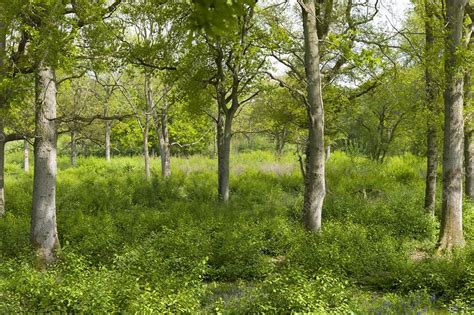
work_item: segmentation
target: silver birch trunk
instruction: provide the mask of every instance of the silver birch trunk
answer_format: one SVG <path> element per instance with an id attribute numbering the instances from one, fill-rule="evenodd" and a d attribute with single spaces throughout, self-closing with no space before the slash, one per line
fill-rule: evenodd
<path id="1" fill-rule="evenodd" d="M 25 173 L 29 173 L 29 145 L 27 140 L 24 140 L 23 157 L 23 169 Z"/>
<path id="2" fill-rule="evenodd" d="M 319 43 L 317 31 L 317 24 L 314 0 L 304 0 L 304 6 L 302 6 L 302 10 L 304 34 L 305 66 L 307 81 L 308 106 L 307 111 L 309 126 L 305 176 L 304 180 L 305 186 L 304 192 L 303 219 L 306 229 L 316 232 L 321 231 L 322 208 L 325 195 L 325 163 L 324 140 L 324 113 L 321 86 L 320 59 L 319 52 Z"/>
<path id="3" fill-rule="evenodd" d="M 437 248 L 438 253 L 449 252 L 455 247 L 461 247 L 465 245 L 462 223 L 462 191 L 463 145 L 464 130 L 463 111 L 463 77 L 462 68 L 457 53 L 461 45 L 463 30 L 464 9 L 466 4 L 466 0 L 447 0 L 446 5 L 445 73 L 445 80 L 446 82 L 444 96 L 445 113 L 444 134 L 443 165 L 443 195 L 441 225 L 439 239 Z"/>
<path id="4" fill-rule="evenodd" d="M 38 267 L 45 267 L 55 262 L 60 248 L 56 224 L 56 183 L 57 163 L 56 159 L 57 133 L 55 120 L 56 116 L 56 85 L 54 71 L 52 68 L 41 63 L 38 68 L 35 75 L 35 107 L 36 115 L 35 119 L 34 170 L 33 202 L 31 228 L 31 243 L 36 250 Z"/>
<path id="5" fill-rule="evenodd" d="M 437 96 L 436 89 L 436 84 L 434 77 L 433 63 L 435 54 L 434 49 L 433 18 L 433 5 L 430 0 L 426 0 L 425 4 L 425 79 L 426 107 L 428 111 L 427 124 L 427 150 L 426 154 L 427 158 L 427 171 L 425 187 L 425 199 L 424 206 L 427 212 L 434 216 L 436 197 L 437 172 L 438 160 L 437 135 L 436 117 L 437 115 L 436 108 L 436 100 Z"/>

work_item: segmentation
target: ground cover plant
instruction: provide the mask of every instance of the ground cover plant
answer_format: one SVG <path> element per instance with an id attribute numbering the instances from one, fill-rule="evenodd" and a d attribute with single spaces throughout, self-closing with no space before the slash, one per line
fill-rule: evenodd
<path id="1" fill-rule="evenodd" d="M 0 309 L 1 313 L 24 312 L 93 312 L 220 313 L 280 313 L 295 312 L 376 314 L 472 312 L 473 292 L 474 248 L 470 246 L 447 257 L 436 256 L 433 251 L 438 225 L 422 208 L 423 173 L 422 160 L 410 155 L 391 158 L 383 165 L 361 157 L 351 157 L 337 151 L 328 163 L 328 193 L 324 219 L 326 223 L 322 234 L 307 233 L 301 225 L 299 209 L 302 202 L 302 179 L 294 156 L 288 153 L 276 163 L 272 153 L 256 151 L 233 156 L 235 166 L 231 184 L 233 196 L 228 204 L 218 203 L 212 184 L 216 181 L 214 160 L 201 156 L 173 159 L 173 179 L 143 179 L 141 160 L 137 158 L 116 158 L 110 164 L 97 158 L 80 158 L 76 169 L 62 162 L 58 178 L 58 225 L 62 248 L 59 263 L 46 271 L 36 270 L 28 237 L 32 175 L 22 173 L 20 155 L 12 154 L 7 165 L 8 211 L 0 223 Z M 473 206 L 466 201 L 466 239 L 473 240 Z M 158 161 L 153 160 L 152 171 L 159 172 Z"/>
<path id="2" fill-rule="evenodd" d="M 474 89 L 474 4 L 468 0 L 368 0 L 364 1 L 304 0 L 0 0 L 0 313 L 156 313 L 277 314 L 284 313 L 341 314 L 420 314 L 473 313 L 474 243 Z"/>

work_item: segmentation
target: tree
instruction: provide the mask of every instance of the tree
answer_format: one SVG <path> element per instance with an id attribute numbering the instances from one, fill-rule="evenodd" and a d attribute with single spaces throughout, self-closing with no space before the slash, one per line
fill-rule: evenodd
<path id="1" fill-rule="evenodd" d="M 2 83 L 6 75 L 6 26 L 4 21 L 0 18 L 0 85 L 1 90 L 0 93 L 0 110 L 4 110 L 6 106 L 5 101 L 6 96 L 5 90 Z M 5 147 L 6 139 L 4 131 L 4 123 L 3 119 L 0 119 L 0 217 L 5 214 L 5 205 L 4 182 L 4 171 L 5 151 Z"/>
<path id="2" fill-rule="evenodd" d="M 22 9 L 21 20 L 21 32 L 26 41 L 30 43 L 28 51 L 35 78 L 35 107 L 34 180 L 31 231 L 30 235 L 32 244 L 36 251 L 38 267 L 46 267 L 56 261 L 60 247 L 56 223 L 56 179 L 57 119 L 56 112 L 57 104 L 56 95 L 57 91 L 56 70 L 60 65 L 66 63 L 74 50 L 71 46 L 78 30 L 85 25 L 99 21 L 105 16 L 110 15 L 121 1 L 116 0 L 106 8 L 102 7 L 102 3 L 96 3 L 92 4 L 86 1 L 57 2 L 41 1 L 26 4 Z"/>
<path id="3" fill-rule="evenodd" d="M 462 225 L 462 166 L 464 128 L 463 105 L 463 86 L 464 76 L 460 51 L 462 47 L 463 25 L 465 9 L 468 0 L 446 0 L 446 26 L 445 49 L 445 82 L 444 100 L 445 110 L 443 160 L 443 195 L 441 225 L 437 249 L 438 253 L 449 252 L 455 247 L 462 247 L 465 243 Z"/>
<path id="4" fill-rule="evenodd" d="M 471 117 L 469 117 L 472 113 L 472 107 L 473 95 L 472 72 L 473 70 L 468 68 L 464 77 L 464 97 L 465 109 L 468 113 L 468 118 L 465 122 L 464 152 L 465 183 L 465 195 L 474 201 L 474 129 L 472 126 L 473 121 Z"/>
<path id="5" fill-rule="evenodd" d="M 324 127 L 324 113 L 321 83 L 319 39 L 315 5 L 315 1 L 309 0 L 299 1 L 301 7 L 303 19 L 305 58 L 305 66 L 307 82 L 307 98 L 308 102 L 307 111 L 307 116 L 309 125 L 308 138 L 308 143 L 306 153 L 305 183 L 303 213 L 303 219 L 305 227 L 311 231 L 321 231 L 322 207 L 326 191 L 325 184 Z"/>
<path id="6" fill-rule="evenodd" d="M 168 121 L 170 105 L 168 101 L 168 91 L 173 83 L 161 72 L 165 71 L 174 71 L 182 56 L 183 44 L 186 38 L 186 34 L 189 30 L 188 22 L 184 23 L 189 7 L 181 3 L 163 2 L 158 5 L 148 1 L 129 1 L 122 11 L 126 15 L 122 19 L 125 25 L 125 30 L 132 30 L 133 36 L 119 36 L 122 42 L 122 58 L 142 70 L 144 78 L 145 99 L 146 105 L 143 129 L 144 143 L 148 143 L 148 135 L 152 116 L 159 141 L 162 177 L 166 178 L 171 176 L 171 147 L 169 137 Z M 160 75 L 160 91 L 155 91 L 154 81 Z M 149 159 L 145 151 L 145 169 L 149 169 Z M 155 100 L 155 94 L 163 96 Z M 147 144 L 144 144 L 144 150 L 147 151 Z"/>
<path id="7" fill-rule="evenodd" d="M 418 126 L 416 122 L 420 117 L 421 107 L 419 102 L 413 101 L 421 98 L 420 92 L 423 88 L 418 84 L 419 68 L 406 66 L 404 70 L 391 71 L 385 75 L 385 78 L 381 79 L 381 85 L 373 89 L 368 93 L 360 97 L 353 100 L 351 105 L 344 112 L 344 120 L 351 121 L 351 118 L 355 118 L 354 122 L 348 124 L 345 131 L 351 140 L 356 139 L 364 146 L 365 152 L 374 160 L 378 162 L 383 163 L 386 157 L 391 153 L 401 153 L 396 151 L 396 142 L 402 139 L 414 126 Z"/>
<path id="8" fill-rule="evenodd" d="M 18 15 L 21 10 L 16 4 L 11 6 L 5 1 L 0 1 L 0 114 L 0 210 L 0 217 L 5 214 L 5 196 L 4 177 L 5 147 L 6 143 L 12 141 L 20 140 L 25 138 L 24 130 L 6 130 L 18 121 L 8 116 L 12 104 L 16 102 L 23 103 L 17 100 L 22 98 L 24 91 L 23 87 L 28 85 L 19 74 L 22 72 L 31 72 L 30 67 L 24 65 L 25 61 L 24 55 L 26 48 L 27 37 L 21 36 L 15 46 L 13 43 L 13 29 L 12 22 Z M 7 36 L 8 35 L 10 48 L 7 52 Z"/>
<path id="9" fill-rule="evenodd" d="M 133 73 L 130 77 L 125 79 L 120 86 L 122 93 L 134 114 L 138 125 L 142 135 L 142 139 L 144 160 L 145 176 L 148 181 L 151 177 L 150 166 L 149 141 L 149 137 L 151 124 L 152 110 L 154 104 L 151 85 L 151 81 L 149 73 L 145 73 L 143 77 L 142 75 L 136 76 L 136 72 L 134 76 Z"/>
<path id="10" fill-rule="evenodd" d="M 56 162 L 57 136 L 56 121 L 56 80 L 54 68 L 48 65 L 45 60 L 41 60 L 35 74 L 35 95 L 36 119 L 35 117 L 34 170 L 33 203 L 31 234 L 31 241 L 37 252 L 38 263 L 41 267 L 55 262 L 60 247 L 56 224 L 56 177 L 57 167 Z"/>
<path id="11" fill-rule="evenodd" d="M 427 149 L 426 153 L 427 159 L 427 171 L 426 180 L 425 201 L 424 205 L 426 210 L 434 216 L 436 197 L 437 167 L 438 167 L 438 130 L 436 122 L 436 118 L 438 114 L 437 103 L 437 96 L 438 92 L 437 83 L 435 79 L 436 73 L 435 65 L 437 50 L 435 46 L 435 19 L 436 5 L 430 0 L 424 0 L 425 26 L 425 44 L 424 55 L 425 69 L 424 73 L 425 79 L 425 100 L 428 113 L 427 118 Z"/>
<path id="12" fill-rule="evenodd" d="M 258 93 L 255 84 L 266 65 L 266 60 L 256 42 L 262 35 L 261 30 L 256 21 L 257 8 L 244 3 L 241 8 L 241 14 L 236 17 L 234 26 L 231 32 L 223 36 L 206 33 L 202 35 L 207 45 L 207 49 L 201 46 L 196 47 L 206 51 L 206 56 L 212 64 L 211 77 L 204 80 L 214 88 L 214 95 L 217 105 L 217 114 L 212 117 L 216 124 L 217 130 L 218 176 L 218 191 L 219 199 L 225 202 L 229 200 L 229 182 L 230 160 L 231 141 L 233 134 L 232 127 L 234 118 L 245 104 L 249 103 Z"/>
<path id="13" fill-rule="evenodd" d="M 293 96 L 305 106 L 307 113 L 307 120 L 308 136 L 306 140 L 306 163 L 304 167 L 305 197 L 303 216 L 305 226 L 312 231 L 319 231 L 321 227 L 321 214 L 325 194 L 324 171 L 324 147 L 318 148 L 324 145 L 324 128 L 325 124 L 323 102 L 323 95 L 328 87 L 335 85 L 341 80 L 349 78 L 354 84 L 359 85 L 366 81 L 373 79 L 373 75 L 366 70 L 372 64 L 376 64 L 379 57 L 374 58 L 374 51 L 370 46 L 378 47 L 384 56 L 388 43 L 370 28 L 369 24 L 378 12 L 378 1 L 361 3 L 350 1 L 339 3 L 332 1 L 319 0 L 314 3 L 303 1 L 298 1 L 300 9 L 303 11 L 304 47 L 302 47 L 299 35 L 290 27 L 280 26 L 282 17 L 285 12 L 281 9 L 271 17 L 269 25 L 275 38 L 270 40 L 267 46 L 271 56 L 276 59 L 288 69 L 287 75 L 294 82 L 289 82 L 270 73 L 268 74 L 283 87 L 288 88 Z M 314 51 L 318 52 L 318 67 L 314 66 L 315 59 Z M 361 95 L 371 90 L 370 86 Z M 310 39 L 306 36 L 318 36 Z M 315 21 L 310 21 L 315 14 Z M 306 55 L 301 57 L 301 51 Z M 314 27 L 317 32 L 313 35 Z M 372 81 L 377 85 L 377 80 Z"/>
<path id="14" fill-rule="evenodd" d="M 287 89 L 281 87 L 275 86 L 274 82 L 269 82 L 268 86 L 264 86 L 262 91 L 256 100 L 256 104 L 252 107 L 252 111 L 250 114 L 250 118 L 253 128 L 249 131 L 255 133 L 265 133 L 269 135 L 274 142 L 275 146 L 275 150 L 277 157 L 281 157 L 287 143 L 291 143 L 295 141 L 300 130 L 304 130 L 306 124 L 304 108 L 296 99 L 292 97 Z"/>
<path id="15" fill-rule="evenodd" d="M 105 73 L 99 74 L 96 72 L 94 72 L 95 82 L 102 87 L 104 94 L 96 91 L 95 95 L 102 102 L 103 106 L 103 113 L 104 117 L 109 117 L 111 110 L 110 105 L 111 99 L 117 89 L 119 88 L 117 83 L 118 79 L 114 76 L 121 76 L 114 73 Z M 111 158 L 111 144 L 112 120 L 105 120 L 105 157 L 106 161 L 110 162 Z"/>
<path id="16" fill-rule="evenodd" d="M 467 67 L 464 78 L 464 108 L 467 113 L 465 124 L 464 153 L 465 181 L 465 195 L 474 201 L 474 129 L 472 125 L 474 121 L 472 118 L 473 110 L 473 84 L 472 75 L 474 70 L 473 67 L 469 65 L 469 61 L 472 66 L 474 48 L 472 33 L 474 30 L 474 8 L 468 4 L 466 7 L 466 11 L 469 16 L 471 21 L 466 30 L 464 45 L 470 54 L 468 57 Z"/>

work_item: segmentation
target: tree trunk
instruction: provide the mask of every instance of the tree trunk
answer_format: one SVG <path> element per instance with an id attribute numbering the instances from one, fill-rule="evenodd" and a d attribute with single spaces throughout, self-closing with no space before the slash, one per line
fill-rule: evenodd
<path id="1" fill-rule="evenodd" d="M 0 121 L 0 217 L 4 216 L 5 214 L 5 204 L 4 183 L 4 177 L 5 171 L 4 172 L 5 151 L 5 136 L 3 130 L 3 126 Z"/>
<path id="2" fill-rule="evenodd" d="M 435 209 L 436 195 L 437 173 L 437 166 L 438 162 L 437 155 L 437 135 L 436 126 L 432 126 L 430 122 L 427 123 L 431 125 L 428 127 L 427 138 L 427 171 L 425 187 L 425 197 L 424 206 L 427 212 L 434 216 Z"/>
<path id="3" fill-rule="evenodd" d="M 148 181 L 151 177 L 150 170 L 150 159 L 148 146 L 149 130 L 149 123 L 148 119 L 146 119 L 147 121 L 145 122 L 143 139 L 144 153 L 145 173 L 145 177 Z"/>
<path id="4" fill-rule="evenodd" d="M 25 173 L 28 173 L 29 171 L 29 145 L 27 140 L 24 140 L 23 158 L 23 169 Z"/>
<path id="5" fill-rule="evenodd" d="M 73 131 L 71 131 L 71 150 L 70 155 L 71 165 L 72 167 L 76 167 L 77 165 L 77 144 L 76 133 L 73 129 Z"/>
<path id="6" fill-rule="evenodd" d="M 433 5 L 430 0 L 426 0 L 425 4 L 425 87 L 426 98 L 425 100 L 428 111 L 427 124 L 427 171 L 425 188 L 425 201 L 424 206 L 427 212 L 434 215 L 436 198 L 437 164 L 438 165 L 437 130 L 436 117 L 437 117 L 436 104 L 437 95 L 436 88 L 436 84 L 434 77 L 433 61 L 438 61 L 435 58 L 434 44 L 433 23 L 434 16 L 433 11 Z"/>
<path id="7" fill-rule="evenodd" d="M 229 184 L 230 162 L 230 153 L 232 133 L 231 131 L 232 125 L 232 116 L 219 113 L 217 128 L 218 136 L 218 195 L 220 200 L 226 202 L 229 200 Z"/>
<path id="8" fill-rule="evenodd" d="M 443 193 L 442 214 L 440 232 L 438 246 L 438 253 L 449 252 L 455 247 L 461 247 L 465 245 L 462 224 L 462 172 L 464 124 L 463 119 L 463 77 L 462 68 L 460 64 L 460 58 L 456 55 L 461 45 L 463 29 L 464 9 L 466 4 L 466 0 L 447 0 L 446 5 L 446 14 L 445 67 L 445 79 L 446 83 L 444 96 L 445 112 L 444 137 L 443 162 Z"/>
<path id="9" fill-rule="evenodd" d="M 33 247 L 35 248 L 39 267 L 45 267 L 55 262 L 60 248 L 56 224 L 56 183 L 57 163 L 56 159 L 57 133 L 55 120 L 56 116 L 56 85 L 54 71 L 51 67 L 40 64 L 35 76 L 36 95 L 35 93 L 36 109 L 34 154 L 35 158 L 34 165 L 34 176 L 33 199 L 31 230 L 31 239 Z"/>
<path id="10" fill-rule="evenodd" d="M 143 145 L 144 159 L 145 173 L 145 177 L 148 181 L 151 177 L 150 170 L 150 159 L 148 143 L 149 141 L 149 136 L 150 114 L 151 116 L 153 111 L 154 107 L 153 97 L 151 88 L 150 75 L 147 73 L 145 73 L 144 82 L 144 90 L 146 103 L 145 116 L 145 122 L 143 128 Z"/>
<path id="11" fill-rule="evenodd" d="M 474 131 L 472 130 L 466 131 L 464 141 L 464 156 L 465 178 L 465 195 L 474 201 L 474 139 L 473 134 L 474 136 Z"/>
<path id="12" fill-rule="evenodd" d="M 4 174 L 5 148 L 6 136 L 4 132 L 4 118 L 0 116 L 0 218 L 5 214 L 5 205 L 4 182 Z M 4 22 L 0 20 L 0 83 L 5 78 L 6 72 L 5 65 L 6 67 L 6 26 Z M 0 109 L 4 108 L 6 104 L 6 91 L 2 88 L 0 91 Z"/>
<path id="13" fill-rule="evenodd" d="M 111 121 L 107 120 L 105 123 L 105 157 L 106 161 L 110 162 L 111 160 L 111 143 L 110 139 L 111 135 Z"/>
<path id="14" fill-rule="evenodd" d="M 473 138 L 474 132 L 472 125 L 472 118 L 466 121 L 465 131 L 464 146 L 464 156 L 465 178 L 465 195 L 474 201 L 474 136 Z M 470 109 L 472 100 L 472 70 L 470 69 L 466 73 L 464 79 L 464 106 L 466 109 Z"/>
<path id="15" fill-rule="evenodd" d="M 211 154 L 211 158 L 214 159 L 215 159 L 217 155 L 218 140 L 217 123 L 214 129 L 213 140 L 213 150 Z"/>
<path id="16" fill-rule="evenodd" d="M 160 149 L 160 153 L 162 172 L 162 176 L 165 178 L 169 178 L 171 175 L 171 160 L 170 162 L 171 157 L 169 137 L 168 120 L 168 115 L 167 110 L 163 109 L 160 116 L 160 125 L 158 135 L 159 135 Z"/>
<path id="17" fill-rule="evenodd" d="M 286 144 L 287 133 L 287 129 L 285 128 L 284 128 L 280 131 L 279 129 L 276 133 L 275 142 L 276 140 L 276 150 L 277 156 L 280 158 L 282 156 L 284 148 Z"/>
<path id="18" fill-rule="evenodd" d="M 171 175 L 171 148 L 169 139 L 168 118 L 168 106 L 167 102 L 168 86 L 165 86 L 164 90 L 163 105 L 159 112 L 156 109 L 153 99 L 151 86 L 149 82 L 146 84 L 147 96 L 147 101 L 150 105 L 150 108 L 155 122 L 156 130 L 159 140 L 160 153 L 161 167 L 161 173 L 163 178 L 169 178 Z"/>
<path id="19" fill-rule="evenodd" d="M 325 160 L 328 161 L 330 159 L 331 153 L 331 146 L 329 145 L 326 146 Z"/>
<path id="20" fill-rule="evenodd" d="M 324 140 L 324 113 L 321 86 L 321 78 L 319 56 L 319 46 L 316 21 L 315 4 L 314 0 L 304 0 L 304 6 L 302 8 L 304 35 L 305 61 L 305 66 L 307 81 L 308 106 L 307 111 L 309 123 L 309 131 L 307 149 L 305 180 L 303 218 L 306 229 L 316 232 L 321 230 L 322 207 L 325 195 L 325 163 Z"/>
<path id="21" fill-rule="evenodd" d="M 150 119 L 149 115 L 150 115 L 151 108 L 147 105 L 146 113 L 145 116 L 145 120 L 143 136 L 143 145 L 144 155 L 145 173 L 145 177 L 148 181 L 149 180 L 151 176 L 150 171 L 150 160 L 148 144 L 149 136 L 149 129 Z"/>

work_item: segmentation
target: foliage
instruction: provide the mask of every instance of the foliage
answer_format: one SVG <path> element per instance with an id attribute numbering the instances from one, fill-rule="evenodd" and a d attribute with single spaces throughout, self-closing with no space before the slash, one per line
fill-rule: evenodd
<path id="1" fill-rule="evenodd" d="M 98 158 L 79 158 L 77 168 L 70 168 L 61 157 L 58 185 L 58 225 L 63 251 L 60 263 L 47 271 L 38 271 L 33 267 L 28 235 L 32 176 L 21 173 L 21 156 L 9 145 L 7 164 L 7 216 L 0 221 L 0 312 L 116 312 L 120 311 L 170 313 L 223 312 L 236 313 L 259 312 L 284 313 L 292 311 L 326 313 L 397 313 L 442 309 L 471 311 L 472 307 L 474 252 L 472 246 L 447 258 L 431 257 L 436 225 L 420 208 L 423 185 L 422 160 L 409 155 L 389 159 L 382 165 L 361 157 L 352 157 L 336 152 L 328 163 L 328 198 L 325 208 L 325 226 L 321 235 L 308 234 L 299 225 L 299 215 L 302 199 L 302 182 L 294 155 L 285 155 L 276 163 L 271 152 L 249 152 L 233 156 L 233 197 L 227 206 L 216 202 L 214 161 L 203 157 L 177 158 L 173 160 L 173 177 L 167 181 L 155 177 L 149 183 L 142 178 L 141 161 L 137 158 L 117 158 L 108 163 Z M 466 220 L 466 238 L 472 239 L 472 220 Z M 152 172 L 159 173 L 158 161 L 152 160 Z"/>

